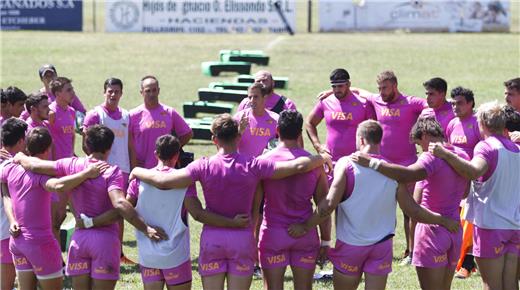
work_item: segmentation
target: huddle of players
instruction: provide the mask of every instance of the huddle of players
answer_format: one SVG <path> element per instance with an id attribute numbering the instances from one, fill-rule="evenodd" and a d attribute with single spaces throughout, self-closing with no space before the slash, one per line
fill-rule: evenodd
<path id="1" fill-rule="evenodd" d="M 334 265 L 334 284 L 337 289 L 356 288 L 364 271 L 367 288 L 384 288 L 391 269 L 396 200 L 414 220 L 423 223 L 442 224 L 445 228 L 422 224 L 417 225 L 413 261 L 423 288 L 449 288 L 460 248 L 458 206 L 468 184 L 467 175 L 458 175 L 454 157 L 434 146 L 428 154 L 428 144 L 443 141 L 446 127 L 463 136 L 453 134 L 453 145 L 463 144 L 466 130 L 478 126 L 476 120 L 467 127 L 450 120 L 451 106 L 445 99 L 446 86 L 444 80 L 437 78 L 425 83 L 429 109 L 422 99 L 402 95 L 397 88 L 397 80 L 393 72 L 384 72 L 378 76 L 379 95 L 363 98 L 350 89 L 350 77 L 344 69 L 332 71 L 330 79 L 334 96 L 323 96 L 306 120 L 305 125 L 315 148 L 322 156 L 312 156 L 301 148 L 302 117 L 290 101 L 274 93 L 272 76 L 266 72 L 260 72 L 236 116 L 222 115 L 215 119 L 212 130 L 218 153 L 210 158 L 201 158 L 184 169 L 173 170 L 182 143 L 170 135 L 159 137 L 142 130 L 125 130 L 141 143 L 153 140 L 159 164 L 152 158 L 136 164 L 153 169 L 133 168 L 126 202 L 123 197 L 125 179 L 119 168 L 94 162 L 106 160 L 111 164 L 118 164 L 109 157 L 126 146 L 111 146 L 116 138 L 126 138 L 122 128 L 132 127 L 132 111 L 129 118 L 117 105 L 122 93 L 122 83 L 110 78 L 105 84 L 105 103 L 85 118 L 85 148 L 89 157 L 64 159 L 49 163 L 19 153 L 9 166 L 23 172 L 27 170 L 66 177 L 54 181 L 55 188 L 40 182 L 45 191 L 72 192 L 72 207 L 81 229 L 72 238 L 66 273 L 72 276 L 75 288 L 113 288 L 118 278 L 120 244 L 114 222 L 120 214 L 136 226 L 141 272 L 146 289 L 162 288 L 165 282 L 172 289 L 190 289 L 191 271 L 185 207 L 195 219 L 203 223 L 199 263 L 204 289 L 222 289 L 226 280 L 230 289 L 249 289 L 256 254 L 255 225 L 261 201 L 265 200 L 265 209 L 259 236 L 259 257 L 268 289 L 282 289 L 285 267 L 291 265 L 296 289 L 310 289 L 316 260 L 322 260 L 331 243 L 329 214 L 338 206 L 337 237 L 336 246 L 327 253 Z M 144 77 L 140 86 L 145 103 L 136 110 L 146 128 L 165 128 L 172 115 L 161 111 L 154 116 L 149 104 L 158 104 L 159 83 L 154 77 Z M 51 272 L 52 268 L 33 264 L 32 268 L 40 280 L 61 280 L 61 271 Z M 25 270 L 16 261 L 31 261 L 29 257 L 42 254 L 19 250 L 13 237 L 11 248 L 19 272 Z M 32 130 L 27 137 L 28 154 L 43 158 L 47 148 L 31 152 L 29 146 L 32 140 L 45 135 L 45 129 Z M 512 253 L 519 242 L 518 223 L 513 218 L 511 245 L 495 254 Z M 454 96 L 456 114 L 459 101 L 475 106 L 471 91 L 457 88 L 462 93 Z M 421 208 L 411 198 L 412 182 L 423 180 Z M 319 142 L 316 126 L 324 117 L 327 125 L 327 146 Z M 202 185 L 206 208 L 202 208 L 193 185 L 197 179 Z M 273 150 L 260 156 L 269 141 L 278 135 L 280 144 Z M 132 142 L 127 142 L 126 150 L 114 155 L 125 156 L 132 164 Z M 336 168 L 327 175 L 320 166 L 330 158 Z M 414 145 L 406 141 L 409 137 L 425 151 L 417 161 Z M 14 213 L 11 224 L 22 224 L 17 216 L 16 198 L 12 198 Z M 2 182 L 24 179 L 12 173 L 2 175 Z M 500 115 L 503 110 L 496 107 L 483 112 L 482 123 L 487 120 L 484 112 Z M 25 223 L 21 236 L 30 241 L 33 235 Z M 457 115 L 460 124 L 474 118 L 471 109 L 469 115 Z M 494 143 L 481 150 L 483 156 L 493 155 Z M 468 160 L 466 153 L 447 145 L 447 149 Z M 490 285 L 497 278 L 482 274 L 483 281 Z M 289 109 L 279 115 L 270 111 L 274 107 Z M 319 207 L 313 215 L 311 197 Z M 315 227 L 320 223 L 321 244 Z M 517 78 L 515 88 L 520 95 L 520 86 Z M 45 143 L 38 140 L 37 145 L 43 148 Z M 443 246 L 431 248 L 431 242 Z M 105 244 L 105 249 L 91 246 Z M 130 205 L 136 206 L 138 216 Z M 382 160 L 406 166 L 393 165 Z M 357 150 L 361 152 L 347 158 Z"/>

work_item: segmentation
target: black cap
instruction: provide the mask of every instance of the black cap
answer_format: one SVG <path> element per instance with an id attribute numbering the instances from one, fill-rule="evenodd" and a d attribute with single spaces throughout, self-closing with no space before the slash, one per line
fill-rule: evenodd
<path id="1" fill-rule="evenodd" d="M 53 71 L 57 76 L 57 73 L 55 67 L 51 64 L 46 64 L 39 68 L 39 74 L 40 78 L 43 78 L 44 74 L 48 71 Z"/>
<path id="2" fill-rule="evenodd" d="M 330 80 L 331 84 L 341 83 L 345 83 L 349 81 L 350 77 L 349 73 L 344 69 L 340 68 L 338 68 L 333 71 L 330 76 Z"/>

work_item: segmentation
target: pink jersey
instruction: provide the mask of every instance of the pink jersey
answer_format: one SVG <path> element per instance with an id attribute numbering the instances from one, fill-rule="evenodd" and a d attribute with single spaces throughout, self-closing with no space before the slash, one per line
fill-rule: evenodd
<path id="1" fill-rule="evenodd" d="M 277 123 L 279 115 L 273 112 L 266 110 L 263 116 L 255 116 L 253 113 L 251 108 L 239 112 L 233 117 L 238 123 L 244 114 L 248 117 L 249 123 L 241 137 L 241 139 L 238 145 L 238 152 L 247 156 L 256 157 L 262 154 L 263 150 L 267 147 L 269 140 L 277 138 L 276 131 Z"/>
<path id="2" fill-rule="evenodd" d="M 54 112 L 54 116 L 49 121 L 49 130 L 52 136 L 55 153 L 55 160 L 70 157 L 74 155 L 74 148 L 75 120 L 75 112 L 73 108 L 69 106 L 65 109 L 58 106 L 56 102 L 52 102 L 49 106 L 50 110 Z"/>
<path id="3" fill-rule="evenodd" d="M 80 111 L 78 112 L 86 113 L 86 109 L 85 108 L 77 96 L 75 94 L 70 105 L 75 111 Z M 45 94 L 49 97 L 48 98 L 49 103 L 55 102 L 56 96 L 49 91 Z M 24 120 L 28 119 L 30 117 L 30 113 L 26 110 L 24 110 L 21 114 L 20 118 Z M 39 92 L 45 92 L 45 88 L 43 88 L 39 90 L 41 91 Z"/>
<path id="4" fill-rule="evenodd" d="M 427 108 L 422 111 L 421 116 L 434 116 L 436 119 L 440 124 L 442 129 L 443 129 L 443 132 L 446 133 L 447 127 L 450 121 L 455 118 L 455 116 L 451 105 L 449 102 L 445 102 L 441 107 L 437 109 Z M 447 138 L 447 134 L 445 134 L 446 138 Z"/>
<path id="5" fill-rule="evenodd" d="M 158 161 L 154 154 L 156 139 L 162 135 L 175 133 L 179 137 L 183 136 L 191 132 L 190 128 L 183 118 L 172 108 L 161 104 L 155 108 L 150 110 L 146 108 L 144 104 L 135 108 L 130 111 L 130 125 L 137 158 L 139 165 L 146 168 L 152 168 L 157 165 Z"/>
<path id="6" fill-rule="evenodd" d="M 485 160 L 488 166 L 488 171 L 478 180 L 483 182 L 489 179 L 494 172 L 497 166 L 498 158 L 498 150 L 494 149 L 487 139 L 492 138 L 498 139 L 504 146 L 508 150 L 512 152 L 518 153 L 520 150 L 520 146 L 516 144 L 504 136 L 494 135 L 489 137 L 484 140 L 479 142 L 475 147 L 474 152 L 474 158 L 478 157 Z"/>
<path id="7" fill-rule="evenodd" d="M 100 118 L 98 112 L 95 110 L 90 110 L 86 115 L 83 124 L 84 128 L 86 129 L 92 126 L 97 124 L 101 124 Z M 103 105 L 99 105 L 107 114 L 108 116 L 114 120 L 120 120 L 122 117 L 122 112 L 120 108 L 118 108 L 114 111 L 110 111 L 102 104 Z"/>
<path id="8" fill-rule="evenodd" d="M 186 168 L 193 181 L 198 181 L 201 183 L 206 205 L 206 210 L 229 218 L 233 218 L 238 214 L 250 214 L 252 209 L 252 204 L 254 195 L 258 182 L 262 179 L 270 178 L 274 174 L 275 166 L 274 162 L 267 160 L 260 160 L 237 153 L 225 154 L 218 153 L 210 158 L 203 157 L 189 164 Z"/>
<path id="9" fill-rule="evenodd" d="M 356 151 L 356 134 L 357 126 L 362 122 L 368 119 L 375 119 L 375 113 L 372 106 L 364 99 L 354 94 L 351 94 L 340 100 L 334 96 L 331 96 L 318 102 L 313 110 L 313 114 L 321 119 L 325 118 L 325 122 L 327 129 L 327 135 L 326 144 L 331 153 L 333 161 L 336 161 L 343 156 L 347 156 Z"/>
<path id="10" fill-rule="evenodd" d="M 320 175 L 320 169 L 318 168 L 307 173 L 301 174 L 278 180 L 269 180 L 267 179 L 262 181 L 264 192 L 264 210 L 263 227 L 279 227 L 286 228 L 291 224 L 305 222 L 312 214 L 313 210 L 312 199 L 316 189 L 318 179 Z M 259 157 L 258 159 L 276 161 L 286 161 L 295 159 L 302 156 L 310 156 L 311 154 L 301 148 L 288 148 L 279 146 L 266 154 Z"/>
<path id="11" fill-rule="evenodd" d="M 444 160 L 436 157 L 429 152 L 425 152 L 420 155 L 417 163 L 425 169 L 427 173 L 426 181 L 423 185 L 423 192 L 421 205 L 432 211 L 459 220 L 459 210 L 460 202 L 468 185 L 468 180 L 457 174 L 455 170 Z M 463 150 L 456 147 L 448 146 L 446 148 L 465 160 L 469 160 L 469 157 Z"/>
<path id="12" fill-rule="evenodd" d="M 423 109 L 427 107 L 426 99 L 416 98 L 418 97 L 400 95 L 394 103 L 385 103 L 379 95 L 375 96 L 374 95 L 367 98 L 368 102 L 372 104 L 375 110 L 376 116 L 382 127 L 383 131 L 383 136 L 381 144 L 381 155 L 391 162 L 403 165 L 409 165 L 417 161 L 415 144 L 410 141 L 410 133 L 411 129 L 416 122 Z"/>
<path id="13" fill-rule="evenodd" d="M 12 163 L 8 163 L 3 169 L 1 175 L 1 181 L 7 184 L 11 198 L 14 216 L 20 227 L 23 237 L 27 239 L 40 239 L 53 237 L 51 222 L 51 194 L 45 191 L 45 183 L 49 180 L 49 176 L 42 175 L 29 171 L 24 170 L 22 166 Z"/>
<path id="14" fill-rule="evenodd" d="M 122 173 L 117 166 L 110 166 L 108 169 L 95 179 L 89 179 L 85 181 L 79 186 L 72 190 L 71 197 L 72 202 L 76 217 L 82 213 L 90 217 L 95 217 L 113 208 L 108 192 L 115 190 L 124 191 L 123 186 L 124 182 Z M 63 176 L 77 173 L 87 168 L 90 164 L 98 161 L 88 158 L 83 158 L 73 157 L 62 159 L 56 161 L 55 170 L 58 176 Z M 118 230 L 117 222 L 105 227 L 99 228 L 117 232 Z"/>
<path id="15" fill-rule="evenodd" d="M 472 115 L 469 117 L 464 119 L 456 118 L 452 119 L 449 123 L 446 130 L 446 137 L 448 142 L 453 145 L 460 148 L 466 152 L 471 159 L 473 156 L 473 151 L 476 145 L 482 138 L 479 129 L 478 122 L 476 116 Z"/>
<path id="16" fill-rule="evenodd" d="M 33 129 L 37 127 L 43 127 L 48 129 L 49 124 L 47 120 L 44 120 L 41 122 L 34 121 L 31 117 L 28 117 L 26 121 L 28 127 L 26 132 L 28 133 Z"/>
<path id="17" fill-rule="evenodd" d="M 268 110 L 272 110 L 275 105 L 277 104 L 281 97 L 281 96 L 275 93 L 274 93 L 267 97 L 265 104 L 265 108 Z M 286 98 L 283 108 L 283 110 L 296 110 L 296 106 L 294 102 L 290 99 Z M 250 108 L 250 102 L 248 98 L 244 98 L 239 105 L 237 109 L 237 112 Z"/>

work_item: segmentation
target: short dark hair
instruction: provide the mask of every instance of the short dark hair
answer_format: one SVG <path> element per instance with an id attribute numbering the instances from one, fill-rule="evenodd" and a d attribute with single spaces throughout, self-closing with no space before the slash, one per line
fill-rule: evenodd
<path id="1" fill-rule="evenodd" d="M 100 153 L 104 153 L 111 149 L 114 139 L 114 134 L 111 129 L 103 125 L 95 125 L 88 128 L 86 134 L 86 138 L 85 142 L 88 152 L 95 153 L 93 152 Z"/>
<path id="2" fill-rule="evenodd" d="M 350 80 L 350 76 L 347 70 L 346 70 L 342 68 L 338 68 L 334 70 L 333 70 L 330 75 L 329 78 L 331 83 L 344 82 L 348 81 Z"/>
<path id="3" fill-rule="evenodd" d="M 472 108 L 476 107 L 475 106 L 474 94 L 472 91 L 472 90 L 458 86 L 451 90 L 451 98 L 453 98 L 453 99 L 457 96 L 462 96 L 465 98 L 466 102 L 471 102 L 473 103 Z"/>
<path id="4" fill-rule="evenodd" d="M 504 111 L 506 115 L 506 126 L 505 124 L 506 129 L 510 132 L 516 131 L 520 131 L 520 113 L 516 111 L 513 107 L 507 105 L 504 107 Z"/>
<path id="5" fill-rule="evenodd" d="M 219 140 L 228 143 L 234 140 L 239 135 L 238 126 L 237 122 L 233 119 L 231 115 L 226 113 L 227 114 L 221 114 L 216 116 L 212 124 L 211 129 L 212 134 Z"/>
<path id="6" fill-rule="evenodd" d="M 444 138 L 444 133 L 440 123 L 436 120 L 434 116 L 421 116 L 414 125 L 411 130 L 410 135 L 410 140 L 420 140 L 424 135 L 428 135 L 434 137 Z"/>
<path id="7" fill-rule="evenodd" d="M 383 130 L 379 122 L 374 120 L 369 119 L 364 121 L 359 124 L 356 133 L 357 136 L 361 137 L 366 140 L 366 142 L 372 145 L 376 145 L 380 144 L 383 136 Z"/>
<path id="8" fill-rule="evenodd" d="M 25 102 L 27 98 L 27 96 L 22 90 L 17 87 L 13 86 L 10 86 L 3 90 L 2 95 L 2 103 L 6 103 L 8 102 L 13 105 L 18 102 L 23 101 L 21 102 Z"/>
<path id="9" fill-rule="evenodd" d="M 293 110 L 285 110 L 280 113 L 278 121 L 278 126 L 280 137 L 281 139 L 294 140 L 298 139 L 302 132 L 303 118 L 302 114 L 297 111 Z"/>
<path id="10" fill-rule="evenodd" d="M 169 160 L 179 153 L 181 148 L 179 139 L 176 137 L 172 135 L 166 134 L 167 135 L 160 136 L 156 141 L 155 146 L 155 150 L 158 156 L 161 161 L 165 161 Z"/>
<path id="11" fill-rule="evenodd" d="M 29 154 L 32 156 L 43 153 L 51 146 L 52 142 L 52 138 L 47 128 L 43 127 L 34 127 L 29 133 L 26 138 L 26 148 Z"/>
<path id="12" fill-rule="evenodd" d="M 158 88 L 159 86 L 159 82 L 157 78 L 155 76 L 151 75 L 147 75 L 143 77 L 140 82 L 140 89 L 143 89 L 143 82 L 147 79 L 151 79 L 155 80 L 155 83 L 156 81 Z"/>
<path id="13" fill-rule="evenodd" d="M 68 78 L 64 77 L 57 77 L 55 80 L 51 81 L 50 86 L 51 91 L 55 96 L 56 94 L 56 93 L 61 91 L 65 85 L 72 82 L 72 80 Z"/>
<path id="14" fill-rule="evenodd" d="M 446 93 L 447 91 L 447 86 L 448 88 L 447 82 L 443 79 L 439 77 L 435 77 L 423 83 L 424 88 L 429 89 L 433 89 L 439 92 L 443 92 Z"/>
<path id="15" fill-rule="evenodd" d="M 260 92 L 262 96 L 266 96 L 268 92 L 263 84 L 259 83 L 253 83 L 248 87 L 248 91 L 255 89 L 258 89 Z"/>
<path id="16" fill-rule="evenodd" d="M 10 147 L 16 145 L 16 143 L 25 138 L 26 131 L 28 126 L 27 123 L 18 118 L 12 117 L 7 119 L 2 126 L 1 135 L 2 142 L 3 146 L 7 146 Z"/>
<path id="17" fill-rule="evenodd" d="M 519 92 L 520 92 L 520 78 L 514 78 L 504 82 L 504 86 L 508 89 L 513 89 Z"/>
<path id="18" fill-rule="evenodd" d="M 105 93 L 108 86 L 113 86 L 115 85 L 120 86 L 121 90 L 123 90 L 123 83 L 120 79 L 112 77 L 107 79 L 106 79 L 104 83 L 104 91 Z"/>
<path id="19" fill-rule="evenodd" d="M 27 112 L 31 113 L 31 108 L 39 105 L 39 103 L 45 99 L 48 99 L 48 96 L 45 94 L 47 93 L 39 92 L 35 92 L 30 94 L 29 95 L 26 101 L 25 100 L 25 105 Z"/>

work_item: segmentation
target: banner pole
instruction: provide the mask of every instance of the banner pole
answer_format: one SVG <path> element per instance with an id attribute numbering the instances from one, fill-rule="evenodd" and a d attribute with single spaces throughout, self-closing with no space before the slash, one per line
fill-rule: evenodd
<path id="1" fill-rule="evenodd" d="M 312 0 L 308 0 L 308 33 L 311 33 L 312 31 Z"/>
<path id="2" fill-rule="evenodd" d="M 96 0 L 91 1 L 93 2 L 93 9 L 92 7 L 93 11 L 93 31 L 96 32 Z"/>

